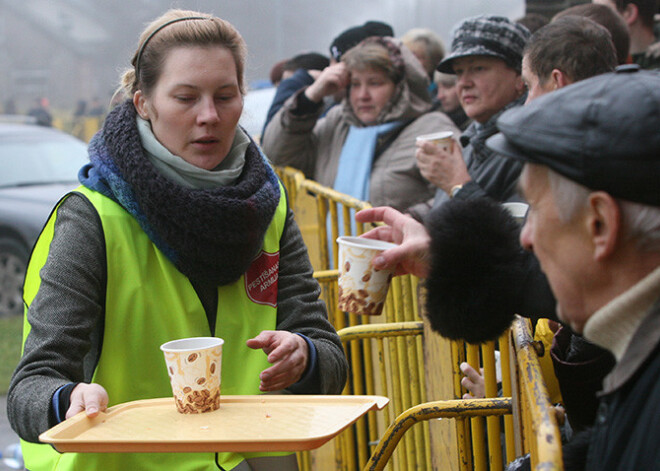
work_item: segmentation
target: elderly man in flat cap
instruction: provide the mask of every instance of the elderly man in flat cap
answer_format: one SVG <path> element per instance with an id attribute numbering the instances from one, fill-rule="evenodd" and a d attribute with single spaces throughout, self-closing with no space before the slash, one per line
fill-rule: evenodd
<path id="1" fill-rule="evenodd" d="M 610 351 L 617 361 L 614 368 L 603 383 L 600 405 L 590 437 L 585 440 L 574 439 L 572 443 L 588 443 L 588 451 L 567 447 L 564 454 L 573 462 L 587 459 L 587 470 L 625 470 L 658 469 L 660 459 L 660 231 L 660 72 L 640 71 L 630 66 L 585 80 L 542 96 L 525 106 L 505 112 L 496 122 L 501 133 L 490 138 L 486 145 L 503 156 L 524 163 L 519 185 L 531 208 L 520 236 L 521 244 L 536 255 L 557 302 L 556 316 L 584 338 Z M 472 293 L 474 298 L 502 300 L 504 312 L 518 312 L 519 306 L 547 297 L 541 292 L 520 292 L 522 287 L 539 287 L 545 283 L 525 283 L 524 277 L 536 274 L 522 267 L 523 254 L 517 255 L 509 235 L 517 230 L 486 205 L 456 201 L 439 208 L 444 224 L 432 227 L 433 237 L 416 221 L 389 208 L 373 208 L 357 213 L 361 222 L 381 220 L 387 224 L 371 231 L 369 237 L 401 243 L 373 262 L 378 267 L 397 266 L 397 270 L 422 276 L 433 275 L 427 282 L 430 299 L 434 289 L 446 298 L 466 291 L 455 284 L 474 284 L 464 271 L 456 275 L 447 266 L 476 265 L 488 273 L 473 273 L 479 278 L 494 281 Z M 498 250 L 467 254 L 452 222 L 460 220 L 466 231 L 501 224 Z M 485 315 L 470 324 L 481 333 L 505 329 L 511 318 Z M 429 320 L 446 324 L 436 330 L 451 338 L 453 321 L 439 319 L 448 316 L 446 312 Z M 495 279 L 517 280 L 521 283 L 496 284 Z M 472 222 L 465 219 L 465 209 L 471 209 Z M 487 230 L 478 237 L 493 237 Z M 453 334 L 464 338 L 465 331 Z M 445 307 L 453 302 L 444 300 Z"/>
<path id="2" fill-rule="evenodd" d="M 419 168 L 423 176 L 439 189 L 434 204 L 438 205 L 450 198 L 467 199 L 486 195 L 497 201 L 519 200 L 515 186 L 521 169 L 520 164 L 501 157 L 483 145 L 485 140 L 496 132 L 495 121 L 503 111 L 523 104 L 525 100 L 525 86 L 521 77 L 522 52 L 530 33 L 526 27 L 500 16 L 477 16 L 465 20 L 454 29 L 451 53 L 440 62 L 437 71 L 456 75 L 459 101 L 466 114 L 473 122 L 460 137 L 462 147 L 455 142 L 450 153 L 432 143 L 418 144 L 416 155 Z M 418 219 L 422 219 L 429 208 L 419 205 L 409 212 Z"/>
<path id="3" fill-rule="evenodd" d="M 590 341 L 611 351 L 618 362 L 604 381 L 598 414 L 588 442 L 586 470 L 627 470 L 658 469 L 660 465 L 660 108 L 660 75 L 656 72 L 622 70 L 583 81 L 538 99 L 529 105 L 502 115 L 497 123 L 500 133 L 486 141 L 489 148 L 525 164 L 520 179 L 520 187 L 531 208 L 520 237 L 522 245 L 536 255 L 556 297 L 558 317 Z"/>

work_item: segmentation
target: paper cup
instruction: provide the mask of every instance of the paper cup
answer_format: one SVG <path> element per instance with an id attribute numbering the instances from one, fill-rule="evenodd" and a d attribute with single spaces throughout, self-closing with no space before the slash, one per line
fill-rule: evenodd
<path id="1" fill-rule="evenodd" d="M 418 136 L 416 139 L 418 143 L 428 141 L 434 143 L 444 150 L 450 152 L 453 139 L 453 132 L 449 131 L 444 132 L 440 132 Z"/>
<path id="2" fill-rule="evenodd" d="M 181 413 L 200 413 L 213 411 L 220 408 L 221 371 L 223 339 L 212 337 L 195 337 L 175 340 L 163 344 L 160 348 L 164 353 L 165 360 L 177 409 Z"/>
<path id="3" fill-rule="evenodd" d="M 354 237 L 342 236 L 337 239 L 339 249 L 338 308 L 343 311 L 363 315 L 381 315 L 393 272 L 392 270 L 376 270 L 372 265 L 373 258 L 383 251 L 397 246 L 390 243 L 377 240 Z"/>
<path id="4" fill-rule="evenodd" d="M 510 214 L 514 217 L 518 223 L 523 224 L 528 210 L 528 205 L 524 203 L 518 202 L 508 202 L 501 205 L 508 210 Z"/>

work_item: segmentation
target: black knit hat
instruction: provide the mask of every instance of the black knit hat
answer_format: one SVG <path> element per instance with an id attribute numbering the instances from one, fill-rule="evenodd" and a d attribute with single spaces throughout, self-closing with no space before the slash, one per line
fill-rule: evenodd
<path id="1" fill-rule="evenodd" d="M 351 27 L 343 32 L 332 41 L 330 48 L 331 57 L 338 61 L 345 52 L 368 37 L 375 36 L 395 36 L 391 26 L 385 23 L 377 21 L 368 21 L 360 26 Z"/>
<path id="2" fill-rule="evenodd" d="M 521 71 L 522 55 L 524 47 L 531 34 L 525 26 L 500 16 L 477 16 L 465 20 L 452 31 L 452 42 L 451 53 L 441 61 L 437 68 L 439 72 L 453 74 L 452 61 L 457 58 L 471 56 L 488 56 L 500 58 L 510 67 L 517 71 Z"/>

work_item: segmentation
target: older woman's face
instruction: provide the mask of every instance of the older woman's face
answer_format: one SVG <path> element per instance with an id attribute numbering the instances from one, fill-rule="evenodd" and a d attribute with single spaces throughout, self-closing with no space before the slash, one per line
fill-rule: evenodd
<path id="1" fill-rule="evenodd" d="M 480 123 L 484 123 L 523 93 L 524 85 L 519 73 L 507 66 L 503 59 L 487 56 L 469 56 L 453 59 L 452 65 L 457 78 L 457 89 L 461 105 L 469 117 Z"/>
<path id="2" fill-rule="evenodd" d="M 229 153 L 243 105 L 234 58 L 229 50 L 220 46 L 206 47 L 181 47 L 173 49 L 167 54 L 160 77 L 148 97 L 139 90 L 134 97 L 134 104 L 141 117 L 150 121 L 154 135 L 170 152 L 195 166 L 209 170 L 218 166 Z"/>
<path id="3" fill-rule="evenodd" d="M 352 109 L 360 121 L 366 125 L 371 125 L 376 124 L 378 117 L 385 106 L 390 100 L 396 88 L 395 83 L 382 71 L 371 68 L 367 68 L 362 70 L 350 70 L 351 77 L 349 98 Z"/>

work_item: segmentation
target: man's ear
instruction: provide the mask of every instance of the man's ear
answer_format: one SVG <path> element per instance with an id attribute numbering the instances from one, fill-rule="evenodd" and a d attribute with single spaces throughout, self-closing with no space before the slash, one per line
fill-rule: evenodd
<path id="1" fill-rule="evenodd" d="M 519 95 L 519 96 L 523 94 L 526 90 L 526 86 L 521 74 L 519 73 L 518 73 L 515 80 L 515 88 Z"/>
<path id="2" fill-rule="evenodd" d="M 146 102 L 146 98 L 141 90 L 137 90 L 134 94 L 133 98 L 133 102 L 139 116 L 147 121 L 149 118 L 148 108 Z"/>
<path id="3" fill-rule="evenodd" d="M 552 81 L 555 90 L 562 88 L 572 83 L 572 82 L 564 72 L 558 69 L 553 69 L 551 73 L 550 78 Z"/>
<path id="4" fill-rule="evenodd" d="M 621 214 L 619 206 L 615 199 L 607 193 L 601 191 L 597 191 L 590 194 L 588 201 L 587 230 L 592 242 L 594 249 L 594 256 L 595 260 L 600 261 L 610 256 L 615 250 L 620 241 L 621 233 Z"/>
<path id="5" fill-rule="evenodd" d="M 639 18 L 639 11 L 637 5 L 631 2 L 626 5 L 625 9 L 621 13 L 621 15 L 628 26 L 629 26 L 636 22 Z"/>

